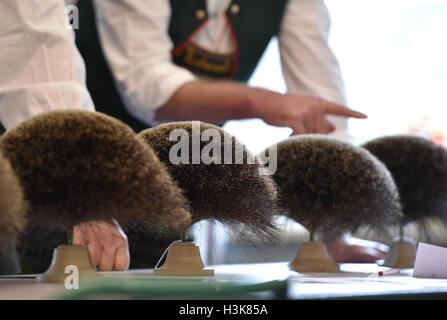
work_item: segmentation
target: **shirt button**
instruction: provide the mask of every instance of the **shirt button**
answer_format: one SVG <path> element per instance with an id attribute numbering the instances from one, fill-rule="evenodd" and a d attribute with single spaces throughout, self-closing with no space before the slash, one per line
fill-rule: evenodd
<path id="1" fill-rule="evenodd" d="M 196 10 L 195 14 L 197 19 L 201 20 L 205 18 L 206 14 L 205 10 L 201 9 L 197 10 Z"/>
<path id="2" fill-rule="evenodd" d="M 231 13 L 234 15 L 238 14 L 240 10 L 240 6 L 237 4 L 232 4 L 230 8 Z"/>

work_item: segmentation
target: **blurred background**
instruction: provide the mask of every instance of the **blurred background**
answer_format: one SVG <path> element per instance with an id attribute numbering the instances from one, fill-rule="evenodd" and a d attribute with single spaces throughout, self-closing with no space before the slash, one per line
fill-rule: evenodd
<path id="1" fill-rule="evenodd" d="M 325 0 L 331 16 L 330 44 L 338 58 L 345 83 L 348 106 L 368 114 L 368 120 L 349 120 L 348 132 L 354 144 L 360 144 L 381 135 L 399 133 L 412 133 L 427 137 L 439 144 L 447 146 L 447 61 L 447 0 Z M 216 242 L 216 249 L 210 250 L 203 244 L 202 254 L 206 264 L 268 261 L 285 261 L 294 259 L 299 242 L 307 239 L 307 232 L 298 224 L 280 216 L 278 223 L 283 227 L 283 247 L 273 249 L 260 244 L 256 250 L 242 245 L 230 236 L 225 236 L 219 226 L 208 229 L 197 225 L 196 231 L 199 242 Z M 285 139 L 291 134 L 291 129 L 270 126 L 258 119 L 234 121 L 226 122 L 224 129 L 234 135 L 246 145 L 250 151 L 256 154 L 273 144 Z M 273 39 L 265 53 L 257 70 L 249 81 L 249 85 L 267 88 L 280 92 L 286 92 L 287 88 L 282 76 L 277 39 Z M 447 243 L 442 227 L 433 222 L 428 226 L 432 228 L 432 243 L 443 245 Z M 416 238 L 419 233 L 418 226 L 411 227 Z"/>
<path id="2" fill-rule="evenodd" d="M 360 143 L 384 134 L 412 132 L 427 136 L 446 145 L 445 135 L 447 122 L 447 44 L 445 32 L 447 28 L 447 0 L 325 0 L 331 16 L 330 44 L 338 58 L 345 83 L 348 106 L 368 114 L 368 120 L 349 120 L 349 131 L 354 143 Z M 254 152 L 261 151 L 271 144 L 287 138 L 292 130 L 269 126 L 259 119 L 240 121 L 231 121 L 226 124 L 225 129 L 237 136 Z M 257 70 L 250 80 L 250 85 L 268 88 L 280 92 L 288 91 L 281 72 L 277 40 L 273 38 Z"/>

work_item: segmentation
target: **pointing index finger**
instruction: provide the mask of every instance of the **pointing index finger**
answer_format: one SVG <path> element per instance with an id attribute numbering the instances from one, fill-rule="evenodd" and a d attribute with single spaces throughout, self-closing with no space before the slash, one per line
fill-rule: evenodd
<path id="1" fill-rule="evenodd" d="M 342 105 L 332 102 L 324 100 L 323 99 L 322 104 L 323 106 L 326 114 L 330 114 L 343 116 L 356 118 L 363 119 L 367 118 L 367 116 L 363 113 L 350 109 Z"/>

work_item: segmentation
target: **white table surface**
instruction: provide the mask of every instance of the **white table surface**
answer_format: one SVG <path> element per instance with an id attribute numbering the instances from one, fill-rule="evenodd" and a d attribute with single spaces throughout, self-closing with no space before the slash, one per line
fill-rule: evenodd
<path id="1" fill-rule="evenodd" d="M 189 279 L 220 283 L 259 283 L 274 280 L 287 280 L 288 285 L 287 294 L 287 299 L 306 299 L 349 298 L 364 297 L 370 298 L 387 296 L 400 298 L 413 294 L 444 294 L 447 298 L 447 279 L 424 279 L 412 277 L 412 269 L 403 269 L 400 274 L 379 276 L 377 272 L 389 269 L 375 264 L 342 264 L 340 273 L 312 273 L 302 274 L 289 270 L 288 263 L 246 264 L 237 264 L 209 266 L 215 270 L 215 275 L 211 277 L 207 276 L 182 277 L 178 276 L 164 276 L 154 275 L 152 269 L 131 270 L 123 272 L 99 272 L 104 278 L 136 281 L 140 279 Z M 40 283 L 31 275 L 24 277 L 0 277 L 0 300 L 34 300 L 57 299 L 65 295 L 67 291 L 62 284 Z M 125 295 L 108 297 L 112 299 L 125 299 L 130 297 Z M 270 295 L 259 295 L 259 299 L 272 299 Z M 207 299 L 206 295 L 199 299 Z"/>

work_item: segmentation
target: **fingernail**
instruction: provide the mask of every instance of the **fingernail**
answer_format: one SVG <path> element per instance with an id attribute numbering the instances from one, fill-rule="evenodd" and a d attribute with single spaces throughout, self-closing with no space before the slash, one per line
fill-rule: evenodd
<path id="1" fill-rule="evenodd" d="M 359 112 L 360 117 L 365 118 L 367 118 L 367 115 L 363 113 Z"/>

